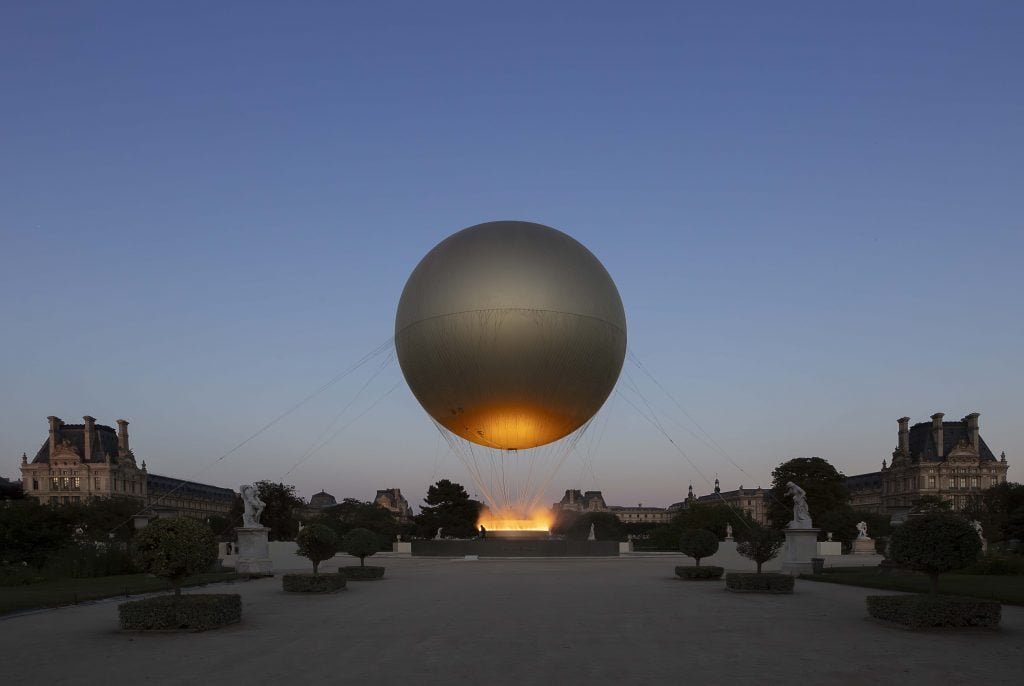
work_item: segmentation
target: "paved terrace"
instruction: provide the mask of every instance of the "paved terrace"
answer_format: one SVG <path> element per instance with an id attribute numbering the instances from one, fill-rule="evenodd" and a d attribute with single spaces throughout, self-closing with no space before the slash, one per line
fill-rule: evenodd
<path id="1" fill-rule="evenodd" d="M 381 557 L 389 576 L 380 582 L 349 583 L 349 590 L 326 596 L 283 595 L 278 578 L 208 588 L 209 592 L 240 592 L 243 598 L 243 622 L 222 630 L 198 634 L 125 635 L 117 631 L 116 601 L 0 619 L 4 684 L 301 684 L 320 683 L 529 685 L 534 684 L 899 684 L 1017 684 L 1024 664 L 1024 608 L 1004 606 L 1003 630 L 979 635 L 914 633 L 878 625 L 867 619 L 864 604 L 868 589 L 799 581 L 794 596 L 731 594 L 721 582 L 683 582 L 672 575 L 682 556 L 631 557 L 607 559 L 459 560 Z"/>

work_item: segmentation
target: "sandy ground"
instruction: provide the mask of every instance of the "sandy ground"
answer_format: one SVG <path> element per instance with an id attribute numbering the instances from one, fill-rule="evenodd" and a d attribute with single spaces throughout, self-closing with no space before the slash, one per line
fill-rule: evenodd
<path id="1" fill-rule="evenodd" d="M 1024 670 L 1024 608 L 1005 606 L 1001 631 L 981 633 L 916 633 L 879 625 L 866 618 L 864 599 L 872 590 L 800 581 L 792 597 L 725 592 L 723 582 L 684 582 L 672 576 L 681 556 L 571 560 L 465 560 L 374 558 L 388 567 L 385 580 L 350 584 L 348 590 L 325 596 L 285 595 L 277 578 L 210 587 L 207 592 L 239 592 L 243 598 L 243 622 L 207 633 L 147 635 L 117 632 L 116 600 L 0 619 L 3 684 L 271 684 L 275 683 L 472 684 L 708 684 L 729 683 L 854 684 L 1017 684 Z"/>

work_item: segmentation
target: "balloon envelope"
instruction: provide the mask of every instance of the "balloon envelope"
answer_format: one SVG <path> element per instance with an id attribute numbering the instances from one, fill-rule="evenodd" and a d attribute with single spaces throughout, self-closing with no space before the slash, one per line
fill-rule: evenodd
<path id="1" fill-rule="evenodd" d="M 555 441 L 578 429 L 598 411 L 612 390 L 623 365 L 626 348 L 626 322 L 622 303 L 614 283 L 600 261 L 578 241 L 550 227 L 527 222 L 501 221 L 477 225 L 454 234 L 433 248 L 415 268 L 402 293 L 396 318 L 395 343 L 400 366 L 412 392 L 432 418 L 457 436 L 484 446 L 503 449 L 525 449 Z"/>

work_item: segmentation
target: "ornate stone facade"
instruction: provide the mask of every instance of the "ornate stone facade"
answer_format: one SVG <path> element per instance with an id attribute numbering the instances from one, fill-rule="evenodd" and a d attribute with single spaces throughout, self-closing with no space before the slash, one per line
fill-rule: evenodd
<path id="1" fill-rule="evenodd" d="M 413 515 L 411 507 L 399 488 L 386 489 L 378 490 L 374 502 L 388 510 L 400 521 L 407 521 L 411 519 Z"/>
<path id="2" fill-rule="evenodd" d="M 847 487 L 851 495 L 851 504 L 855 509 L 892 514 L 908 511 L 916 501 L 925 496 L 935 496 L 951 503 L 954 510 L 962 510 L 973 497 L 990 487 L 1006 481 L 1008 465 L 1004 452 L 998 460 L 980 435 L 979 413 L 972 413 L 955 422 L 945 422 L 943 412 L 931 416 L 931 422 L 922 422 L 909 427 L 910 417 L 903 417 L 898 420 L 898 444 L 892 455 L 891 465 L 883 461 L 881 471 L 847 477 Z"/>
<path id="3" fill-rule="evenodd" d="M 49 420 L 49 437 L 30 462 L 24 453 L 21 460 L 22 487 L 26 496 L 33 497 L 45 504 L 73 504 L 97 497 L 118 497 L 135 501 L 151 515 L 184 515 L 200 518 L 212 515 L 227 516 L 236 497 L 232 490 L 148 473 L 145 461 L 138 464 L 130 446 L 126 420 L 117 420 L 118 429 L 96 423 L 92 416 L 84 416 L 82 424 L 65 424 L 59 417 L 50 416 Z"/>

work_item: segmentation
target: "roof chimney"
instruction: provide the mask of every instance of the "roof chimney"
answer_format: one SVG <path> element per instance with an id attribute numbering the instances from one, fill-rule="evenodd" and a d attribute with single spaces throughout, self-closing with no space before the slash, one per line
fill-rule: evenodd
<path id="1" fill-rule="evenodd" d="M 129 452 L 129 438 L 127 428 L 129 422 L 119 418 L 116 422 L 118 426 L 118 453 L 119 457 L 125 457 Z"/>
<path id="2" fill-rule="evenodd" d="M 54 416 L 49 416 L 47 417 L 49 424 L 49 453 L 51 457 L 55 452 L 57 441 L 59 437 L 60 428 L 62 423 L 58 417 Z"/>
<path id="3" fill-rule="evenodd" d="M 902 417 L 898 419 L 899 430 L 898 428 L 898 450 L 908 456 L 909 456 L 909 417 Z"/>
<path id="4" fill-rule="evenodd" d="M 933 442 L 935 443 L 936 454 L 939 458 L 944 457 L 943 428 L 943 421 L 944 413 L 939 412 L 934 414 L 931 416 L 932 422 Z"/>
<path id="5" fill-rule="evenodd" d="M 972 447 L 975 452 L 980 454 L 979 421 L 980 414 L 976 412 L 965 416 L 962 421 L 965 423 L 968 430 L 969 438 Z"/>
<path id="6" fill-rule="evenodd" d="M 95 418 L 88 416 L 83 416 L 84 430 L 84 448 L 82 458 L 83 462 L 89 462 L 92 457 L 92 441 L 95 428 Z"/>

